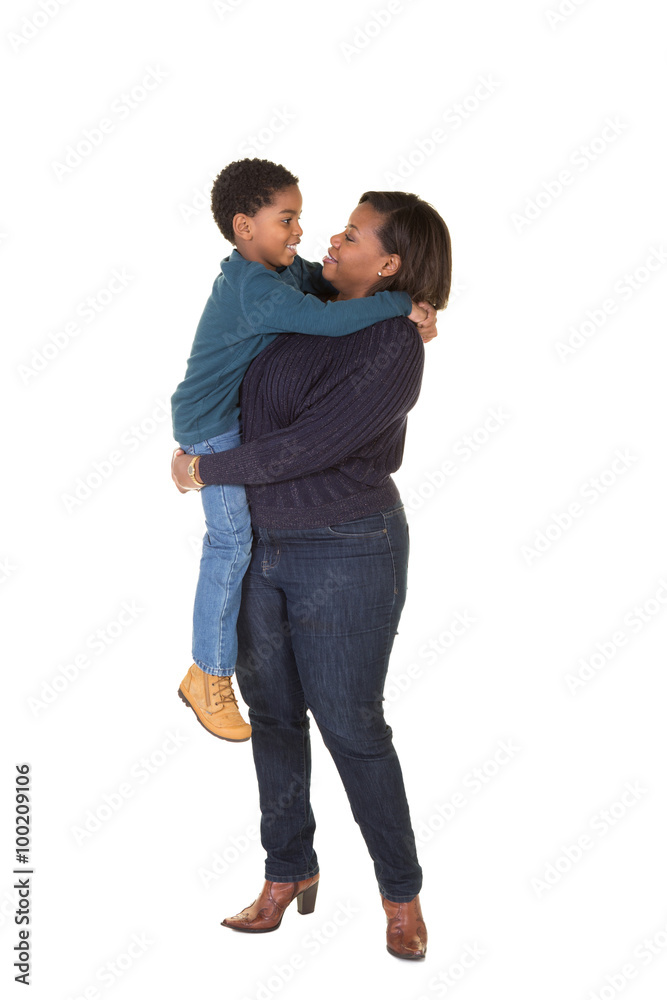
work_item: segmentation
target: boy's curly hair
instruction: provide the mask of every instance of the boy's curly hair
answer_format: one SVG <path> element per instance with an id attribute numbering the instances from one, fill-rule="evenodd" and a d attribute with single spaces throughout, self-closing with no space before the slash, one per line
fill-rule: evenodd
<path id="1" fill-rule="evenodd" d="M 235 245 L 232 221 L 236 214 L 241 213 L 252 216 L 262 208 L 271 203 L 276 192 L 298 184 L 298 178 L 281 165 L 263 159 L 247 158 L 229 164 L 218 175 L 213 185 L 211 196 L 211 207 L 215 221 L 226 240 Z"/>

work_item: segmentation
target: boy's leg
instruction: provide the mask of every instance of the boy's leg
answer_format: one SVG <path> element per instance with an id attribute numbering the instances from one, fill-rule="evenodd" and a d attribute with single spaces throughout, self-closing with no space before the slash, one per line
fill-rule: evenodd
<path id="1" fill-rule="evenodd" d="M 193 665 L 181 686 L 181 695 L 194 710 L 200 722 L 214 734 L 226 739 L 247 740 L 251 729 L 239 716 L 229 678 L 234 672 L 237 653 L 236 625 L 241 597 L 242 579 L 249 563 L 252 538 L 249 513 L 244 487 L 240 485 L 209 485 L 201 490 L 206 526 L 193 614 Z M 234 448 L 242 442 L 237 428 L 186 448 L 188 454 L 208 454 Z"/>

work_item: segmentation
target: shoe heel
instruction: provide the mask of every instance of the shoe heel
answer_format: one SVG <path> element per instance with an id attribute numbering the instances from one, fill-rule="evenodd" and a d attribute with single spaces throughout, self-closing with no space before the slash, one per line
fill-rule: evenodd
<path id="1" fill-rule="evenodd" d="M 297 896 L 297 908 L 299 913 L 303 915 L 309 914 L 314 911 L 319 884 L 319 880 Z"/>

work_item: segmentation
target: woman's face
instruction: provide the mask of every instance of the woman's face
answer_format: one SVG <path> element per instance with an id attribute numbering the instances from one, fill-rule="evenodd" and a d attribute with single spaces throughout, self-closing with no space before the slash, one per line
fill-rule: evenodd
<path id="1" fill-rule="evenodd" d="M 344 231 L 331 237 L 331 245 L 328 253 L 323 260 L 323 276 L 338 289 L 340 299 L 365 297 L 381 276 L 386 277 L 396 273 L 400 266 L 400 258 L 395 254 L 384 253 L 375 234 L 382 224 L 384 218 L 367 201 L 355 208 Z"/>

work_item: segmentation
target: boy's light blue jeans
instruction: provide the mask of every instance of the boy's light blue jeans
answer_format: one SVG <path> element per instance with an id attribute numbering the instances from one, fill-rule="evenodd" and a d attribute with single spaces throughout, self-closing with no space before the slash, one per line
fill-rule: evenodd
<path id="1" fill-rule="evenodd" d="M 242 580 L 250 561 L 252 534 L 249 511 L 244 485 L 207 485 L 200 490 L 205 516 L 206 532 L 203 542 L 199 576 L 194 605 L 192 654 L 194 662 L 206 673 L 218 676 L 230 676 L 234 673 L 237 655 L 237 638 L 236 627 L 241 598 Z M 228 450 L 242 444 L 239 424 L 222 434 L 188 446 L 180 446 L 189 454 L 207 454 Z"/>

